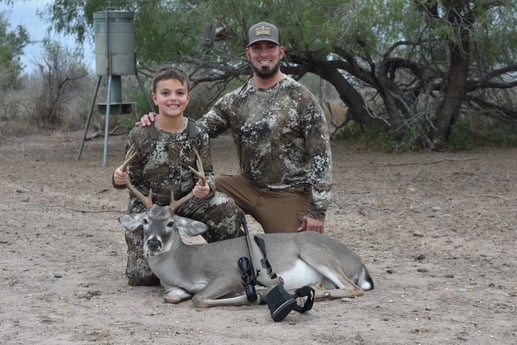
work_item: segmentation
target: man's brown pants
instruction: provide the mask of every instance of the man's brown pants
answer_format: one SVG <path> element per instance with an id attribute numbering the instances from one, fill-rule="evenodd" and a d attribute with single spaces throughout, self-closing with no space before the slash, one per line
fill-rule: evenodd
<path id="1" fill-rule="evenodd" d="M 260 188 L 249 182 L 246 178 L 241 175 L 221 175 L 216 177 L 216 189 L 226 194 L 235 200 L 237 204 L 246 214 L 250 214 L 255 220 L 261 224 L 265 233 L 286 232 L 297 232 L 302 220 L 310 206 L 310 192 L 302 188 L 291 188 L 283 190 L 272 190 L 265 188 Z"/>

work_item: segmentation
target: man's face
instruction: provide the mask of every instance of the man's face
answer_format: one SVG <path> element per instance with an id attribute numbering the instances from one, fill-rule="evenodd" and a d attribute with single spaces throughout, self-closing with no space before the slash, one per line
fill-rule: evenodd
<path id="1" fill-rule="evenodd" d="M 284 47 L 268 41 L 259 41 L 246 48 L 246 54 L 253 70 L 254 74 L 260 78 L 267 79 L 272 77 L 279 72 L 280 66 L 280 62 L 284 55 L 285 51 Z"/>

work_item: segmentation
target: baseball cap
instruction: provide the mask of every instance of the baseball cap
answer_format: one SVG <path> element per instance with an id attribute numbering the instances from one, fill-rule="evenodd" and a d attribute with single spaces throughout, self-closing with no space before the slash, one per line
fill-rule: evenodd
<path id="1" fill-rule="evenodd" d="M 254 43 L 260 41 L 269 41 L 274 43 L 280 46 L 280 37 L 278 29 L 275 25 L 267 22 L 260 22 L 251 26 L 248 32 L 248 47 Z"/>

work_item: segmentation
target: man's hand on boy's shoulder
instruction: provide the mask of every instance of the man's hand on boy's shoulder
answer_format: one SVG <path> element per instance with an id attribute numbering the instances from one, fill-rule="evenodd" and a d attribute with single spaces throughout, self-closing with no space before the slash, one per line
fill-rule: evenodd
<path id="1" fill-rule="evenodd" d="M 149 112 L 148 114 L 143 115 L 139 121 L 134 124 L 137 126 L 141 126 L 146 127 L 151 126 L 154 122 L 158 114 L 157 114 L 153 112 Z"/>

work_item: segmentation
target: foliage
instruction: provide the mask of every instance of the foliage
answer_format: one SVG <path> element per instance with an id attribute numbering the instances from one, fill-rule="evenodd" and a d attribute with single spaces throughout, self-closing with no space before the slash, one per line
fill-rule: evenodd
<path id="1" fill-rule="evenodd" d="M 442 144 L 441 149 L 449 151 L 467 151 L 472 150 L 478 147 L 491 146 L 517 147 L 517 125 L 504 125 L 499 122 L 483 121 L 480 123 L 462 117 L 451 126 L 451 132 L 446 142 Z M 352 144 L 358 144 L 367 148 L 387 152 L 402 152 L 419 150 L 420 145 L 409 145 L 410 141 L 401 142 L 397 139 L 397 135 L 391 130 L 387 128 L 379 128 L 374 126 L 364 127 L 352 122 L 350 122 L 341 128 L 334 138 L 338 140 Z M 478 126 L 483 126 L 485 130 L 480 130 Z"/>
<path id="2" fill-rule="evenodd" d="M 335 136 L 335 139 L 352 144 L 357 144 L 375 150 L 380 150 L 386 152 L 401 152 L 409 150 L 408 148 L 400 146 L 395 133 L 389 129 L 372 126 L 365 127 L 353 122 L 349 122 L 348 124 L 341 128 Z"/>
<path id="3" fill-rule="evenodd" d="M 459 1 L 437 0 L 325 0 L 321 1 L 283 0 L 265 0 L 258 2 L 245 2 L 234 0 L 187 1 L 183 0 L 90 0 L 56 0 L 47 6 L 46 16 L 58 31 L 75 34 L 80 41 L 93 36 L 93 14 L 109 7 L 135 12 L 137 56 L 142 65 L 153 67 L 163 63 L 177 63 L 190 66 L 193 85 L 210 82 L 219 94 L 235 81 L 249 76 L 250 71 L 243 52 L 246 43 L 247 29 L 253 23 L 263 20 L 275 23 L 279 26 L 287 53 L 282 68 L 284 72 L 299 78 L 309 73 L 314 73 L 332 84 L 348 109 L 348 119 L 367 128 L 385 128 L 397 143 L 396 148 L 441 148 L 451 139 L 456 140 L 463 126 L 456 127 L 463 112 L 480 117 L 496 115 L 499 122 L 517 124 L 517 114 L 512 97 L 500 103 L 498 93 L 516 88 L 517 58 L 517 0 L 471 0 Z M 497 107 L 497 112 L 486 111 Z"/>
<path id="4" fill-rule="evenodd" d="M 29 37 L 26 29 L 21 26 L 17 26 L 14 31 L 9 31 L 9 24 L 4 14 L 0 13 L 0 91 L 5 91 L 11 87 L 15 87 L 18 79 L 23 69 L 21 58 L 24 48 L 29 42 Z"/>
<path id="5" fill-rule="evenodd" d="M 502 140 L 501 138 L 502 145 L 510 147 L 517 147 L 517 125 L 513 125 L 509 127 L 509 128 L 502 131 Z"/>
<path id="6" fill-rule="evenodd" d="M 451 151 L 466 151 L 471 150 L 477 147 L 490 146 L 517 147 L 517 125 L 503 125 L 499 124 L 491 127 L 491 130 L 481 130 L 475 131 L 475 127 L 472 123 L 463 118 L 451 125 L 451 134 L 447 141 L 447 149 Z"/>
<path id="7" fill-rule="evenodd" d="M 48 41 L 44 44 L 45 48 L 45 54 L 40 60 L 35 62 L 37 70 L 30 80 L 36 85 L 37 94 L 33 96 L 34 106 L 34 111 L 30 119 L 40 126 L 46 128 L 50 128 L 62 125 L 69 115 L 80 115 L 77 106 L 82 105 L 87 101 L 82 95 L 87 87 L 89 87 L 88 73 L 79 53 L 75 53 L 63 48 L 56 42 Z M 72 120 L 69 124 L 76 121 Z"/>
<path id="8" fill-rule="evenodd" d="M 450 134 L 447 142 L 449 150 L 456 151 L 466 151 L 471 150 L 474 146 L 474 136 L 468 124 L 465 120 L 461 119 L 452 124 Z"/>

